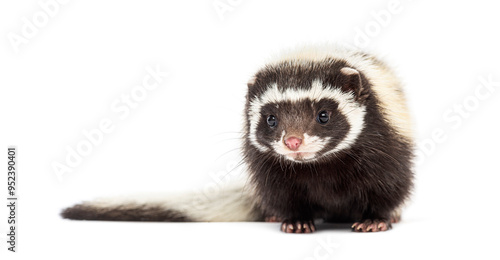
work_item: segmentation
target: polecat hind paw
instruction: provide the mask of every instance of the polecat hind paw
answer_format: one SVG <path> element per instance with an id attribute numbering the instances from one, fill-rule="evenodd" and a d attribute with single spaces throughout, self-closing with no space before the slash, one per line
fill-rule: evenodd
<path id="1" fill-rule="evenodd" d="M 282 218 L 275 216 L 267 216 L 269 217 L 265 217 L 265 222 L 282 222 L 283 220 Z"/>
<path id="2" fill-rule="evenodd" d="M 281 230 L 286 233 L 311 233 L 315 231 L 316 229 L 315 224 L 314 226 L 314 221 L 310 220 L 294 220 L 288 219 L 283 221 L 281 226 Z"/>
<path id="3" fill-rule="evenodd" d="M 390 222 L 393 223 L 397 223 L 401 221 L 401 216 L 399 215 L 393 215 L 392 217 L 391 215 L 391 218 Z"/>
<path id="4" fill-rule="evenodd" d="M 392 228 L 391 223 L 391 221 L 381 219 L 377 219 L 373 220 L 367 219 L 369 220 L 364 220 L 360 222 L 355 222 L 351 227 L 353 231 L 358 232 L 371 232 L 386 231 Z"/>

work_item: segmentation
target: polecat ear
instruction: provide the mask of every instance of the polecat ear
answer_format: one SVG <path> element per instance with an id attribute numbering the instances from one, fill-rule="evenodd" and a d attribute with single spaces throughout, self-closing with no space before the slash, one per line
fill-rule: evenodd
<path id="1" fill-rule="evenodd" d="M 253 86 L 254 85 L 256 80 L 256 76 L 255 75 L 251 77 L 247 83 L 247 85 L 249 88 Z"/>
<path id="2" fill-rule="evenodd" d="M 369 95 L 369 92 L 364 88 L 361 76 L 358 70 L 348 67 L 344 67 L 340 70 L 340 74 L 337 77 L 336 84 L 341 87 L 344 92 L 350 92 L 354 93 L 355 97 L 358 102 L 364 102 Z"/>

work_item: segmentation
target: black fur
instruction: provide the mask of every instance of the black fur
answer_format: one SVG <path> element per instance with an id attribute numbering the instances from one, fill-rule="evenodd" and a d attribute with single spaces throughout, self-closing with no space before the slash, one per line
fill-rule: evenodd
<path id="1" fill-rule="evenodd" d="M 398 134 L 385 119 L 380 111 L 378 97 L 373 93 L 371 84 L 364 75 L 347 76 L 340 73 L 340 68 L 349 67 L 346 62 L 330 59 L 319 62 L 283 62 L 276 65 L 269 65 L 256 74 L 255 81 L 249 84 L 246 109 L 246 137 L 244 141 L 244 156 L 249 169 L 251 180 L 255 187 L 259 205 L 265 216 L 284 220 L 283 227 L 288 223 L 304 223 L 319 218 L 335 222 L 374 220 L 389 222 L 395 209 L 408 198 L 412 185 L 413 175 L 412 171 L 413 145 L 411 141 Z M 308 162 L 293 162 L 271 150 L 267 152 L 262 152 L 252 145 L 249 139 L 250 124 L 249 109 L 251 101 L 266 91 L 271 83 L 276 82 L 280 90 L 289 89 L 311 88 L 311 82 L 318 78 L 325 84 L 340 87 L 343 91 L 354 93 L 358 102 L 366 106 L 365 127 L 353 146 L 347 149 L 320 158 L 316 161 Z M 283 113 L 278 119 L 284 124 L 283 128 L 300 127 L 299 131 L 308 131 L 317 136 L 330 136 L 335 141 L 328 147 L 328 151 L 336 145 L 335 140 L 341 140 L 349 128 L 349 124 L 342 115 L 334 116 L 331 128 L 317 126 L 310 115 L 317 108 L 302 104 L 279 103 L 279 109 L 269 105 L 262 108 L 262 116 L 271 113 Z M 266 125 L 264 120 L 257 128 L 257 138 L 260 144 L 269 147 L 269 140 L 277 140 L 281 130 L 275 132 Z"/>

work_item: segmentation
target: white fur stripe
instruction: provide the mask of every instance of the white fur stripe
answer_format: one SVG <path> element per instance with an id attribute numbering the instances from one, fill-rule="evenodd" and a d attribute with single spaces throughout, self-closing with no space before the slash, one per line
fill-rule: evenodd
<path id="1" fill-rule="evenodd" d="M 249 110 L 250 122 L 250 141 L 255 147 L 261 151 L 268 151 L 268 148 L 259 143 L 256 136 L 257 126 L 261 119 L 261 110 L 264 105 L 272 103 L 287 102 L 297 102 L 306 100 L 310 100 L 314 102 L 318 102 L 323 99 L 330 99 L 336 101 L 339 105 L 340 112 L 346 117 L 350 127 L 349 133 L 339 144 L 335 149 L 329 152 L 335 152 L 347 148 L 354 143 L 357 137 L 361 132 L 364 126 L 365 107 L 356 102 L 352 93 L 346 93 L 337 88 L 330 86 L 324 86 L 320 80 L 317 79 L 312 82 L 312 87 L 309 89 L 286 89 L 282 91 L 278 89 L 277 83 L 272 84 L 264 93 L 251 101 Z"/>

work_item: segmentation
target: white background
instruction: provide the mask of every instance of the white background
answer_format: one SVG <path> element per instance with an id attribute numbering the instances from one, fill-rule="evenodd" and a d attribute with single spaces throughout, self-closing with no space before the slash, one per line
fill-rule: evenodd
<path id="1" fill-rule="evenodd" d="M 6 193 L 7 145 L 17 145 L 19 170 L 18 254 L 7 252 L 7 207 L 1 207 L 0 259 L 24 259 L 36 257 L 68 258 L 145 257 L 156 259 L 351 259 L 408 259 L 464 257 L 482 259 L 498 259 L 498 217 L 500 141 L 499 7 L 487 2 L 427 1 L 381 1 L 244 1 L 196 1 L 70 1 L 47 13 L 37 1 L 3 1 L 0 5 L 0 139 L 3 199 Z M 357 234 L 343 228 L 323 229 L 312 235 L 281 234 L 278 223 L 123 223 L 66 221 L 59 218 L 59 210 L 82 200 L 114 194 L 125 194 L 144 191 L 188 191 L 213 187 L 219 175 L 235 178 L 240 168 L 229 174 L 228 170 L 239 161 L 238 146 L 246 83 L 250 75 L 272 54 L 297 45 L 341 41 L 381 55 L 394 67 L 403 80 L 416 126 L 417 141 L 420 145 L 414 196 L 400 222 L 389 233 Z M 58 179 L 52 166 L 54 162 L 65 163 L 68 147 L 73 149 L 85 138 L 81 131 L 95 129 L 105 117 L 112 121 L 114 128 L 78 165 Z M 147 74 L 146 67 L 157 67 L 170 73 L 158 88 L 146 92 L 148 96 L 123 120 L 110 107 L 121 95 L 130 93 Z M 22 35 L 27 23 L 32 23 L 38 19 L 31 35 Z M 214 3 L 233 7 L 222 13 L 214 7 Z M 493 83 L 492 93 L 480 83 L 482 79 Z M 12 44 L 13 37 L 24 37 L 24 41 Z"/>

